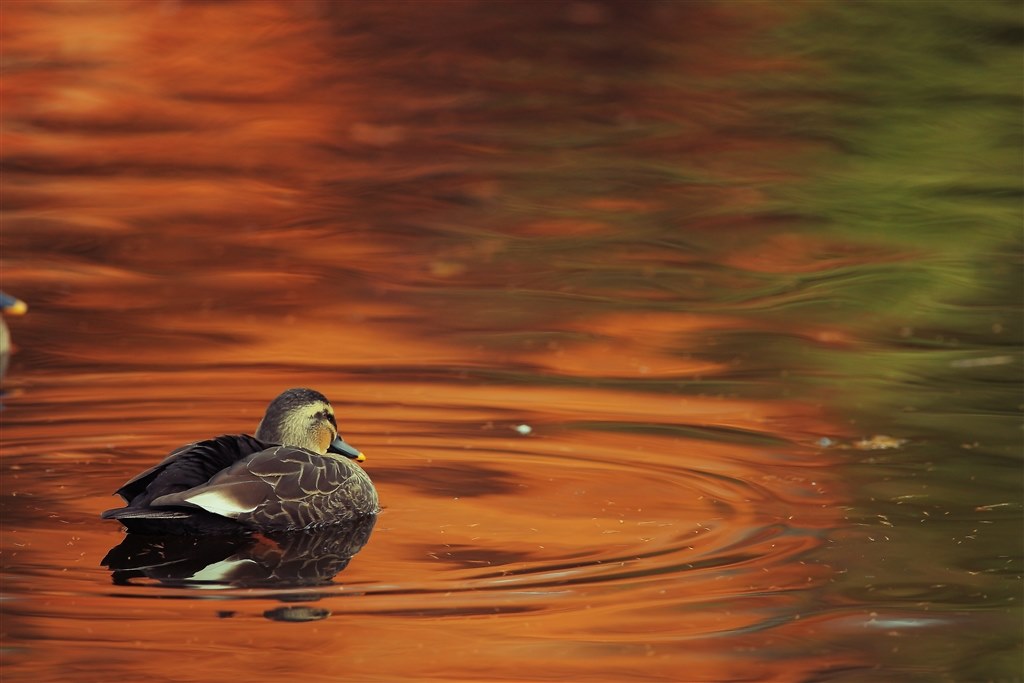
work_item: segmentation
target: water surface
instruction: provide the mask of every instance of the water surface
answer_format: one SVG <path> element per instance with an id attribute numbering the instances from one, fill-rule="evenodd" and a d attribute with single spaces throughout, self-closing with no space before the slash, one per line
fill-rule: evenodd
<path id="1" fill-rule="evenodd" d="M 37 3 L 3 6 L 4 98 L 2 288 L 29 302 L 30 315 L 9 322 L 17 345 L 3 393 L 3 678 L 8 681 L 269 679 L 381 681 L 1021 681 L 1021 272 L 1019 7 L 1002 3 L 372 3 Z M 112 571 L 100 563 L 125 540 L 117 525 L 97 519 L 122 481 L 182 443 L 223 433 L 252 432 L 268 400 L 288 386 L 313 386 L 333 399 L 346 439 L 363 449 L 384 508 L 373 528 L 315 538 L 136 547 L 168 559 L 162 571 Z"/>

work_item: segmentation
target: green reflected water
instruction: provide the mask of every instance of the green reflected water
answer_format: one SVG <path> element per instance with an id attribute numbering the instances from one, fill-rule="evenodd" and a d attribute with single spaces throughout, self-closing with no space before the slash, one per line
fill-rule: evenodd
<path id="1" fill-rule="evenodd" d="M 813 305 L 772 312 L 790 319 L 822 321 L 848 331 L 864 346 L 857 354 L 810 348 L 800 360 L 822 372 L 808 381 L 828 383 L 862 434 L 887 434 L 910 440 L 900 451 L 851 452 L 848 472 L 859 495 L 849 514 L 860 530 L 841 535 L 821 556 L 846 569 L 832 597 L 841 603 L 852 595 L 879 604 L 879 622 L 887 612 L 900 615 L 889 627 L 908 637 L 874 653 L 892 677 L 932 681 L 938 669 L 942 680 L 1021 680 L 1021 448 L 1022 210 L 1020 15 L 1013 3 L 873 3 L 817 6 L 810 19 L 787 28 L 785 35 L 803 54 L 825 68 L 812 76 L 764 88 L 765 95 L 804 98 L 807 107 L 773 107 L 773 119 L 781 126 L 790 115 L 795 134 L 820 135 L 830 147 L 810 182 L 785 186 L 777 199 L 811 218 L 813 234 L 874 253 L 860 268 L 835 270 L 797 286 L 820 287 L 829 292 Z M 932 620 L 936 611 L 972 613 L 980 626 L 952 640 Z M 792 344 L 773 345 L 769 368 L 800 351 Z M 871 648 L 872 635 L 853 636 L 846 646 Z M 918 668 L 921 661 L 931 662 L 930 673 Z"/>

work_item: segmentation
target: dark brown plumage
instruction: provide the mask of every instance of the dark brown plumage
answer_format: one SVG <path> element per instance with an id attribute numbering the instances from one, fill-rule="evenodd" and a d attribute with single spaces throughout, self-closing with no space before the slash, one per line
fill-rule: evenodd
<path id="1" fill-rule="evenodd" d="M 379 512 L 378 496 L 368 476 L 353 460 L 363 460 L 362 454 L 338 437 L 333 410 L 323 395 L 309 389 L 291 389 L 272 401 L 257 431 L 257 438 L 244 435 L 222 436 L 180 447 L 157 465 L 135 476 L 116 491 L 129 505 L 104 512 L 101 517 L 120 521 L 130 532 L 166 534 L 192 534 L 309 529 L 349 522 Z"/>

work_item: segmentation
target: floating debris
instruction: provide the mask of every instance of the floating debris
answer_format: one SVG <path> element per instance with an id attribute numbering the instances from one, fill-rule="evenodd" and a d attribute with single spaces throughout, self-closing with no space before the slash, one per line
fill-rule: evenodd
<path id="1" fill-rule="evenodd" d="M 853 448 L 860 450 L 881 450 L 898 448 L 904 445 L 908 441 L 905 439 L 901 439 L 884 435 L 875 435 L 867 439 L 862 439 L 853 443 Z"/>
<path id="2" fill-rule="evenodd" d="M 843 450 L 853 449 L 858 450 L 882 450 L 898 448 L 906 444 L 908 440 L 893 437 L 885 435 L 874 435 L 874 436 L 850 442 L 845 442 L 832 439 L 828 437 L 821 437 L 814 443 L 821 448 L 833 448 Z"/>
<path id="3" fill-rule="evenodd" d="M 531 435 L 533 429 L 530 425 L 524 424 L 519 424 L 512 428 L 518 433 L 523 436 Z"/>

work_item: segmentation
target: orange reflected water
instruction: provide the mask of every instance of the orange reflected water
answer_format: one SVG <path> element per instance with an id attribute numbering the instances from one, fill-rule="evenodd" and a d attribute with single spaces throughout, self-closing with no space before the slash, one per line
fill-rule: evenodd
<path id="1" fill-rule="evenodd" d="M 165 444 L 245 427 L 246 419 L 219 415 L 256 402 L 204 391 L 199 401 L 195 384 L 161 388 L 159 405 L 144 403 L 154 393 L 108 386 L 102 408 L 86 404 L 98 389 L 37 375 L 32 392 L 11 405 L 5 433 L 6 485 L 9 495 L 5 543 L 9 566 L 7 623 L 11 668 L 32 680 L 76 670 L 86 679 L 98 656 L 108 671 L 159 676 L 184 649 L 191 658 L 185 680 L 211 680 L 221 673 L 259 677 L 268 664 L 328 681 L 338 667 L 359 680 L 469 677 L 538 678 L 553 674 L 602 680 L 671 678 L 684 669 L 695 679 L 718 680 L 751 668 L 736 660 L 735 648 L 750 648 L 758 667 L 777 678 L 794 663 L 762 663 L 755 653 L 772 641 L 801 638 L 799 622 L 761 633 L 768 621 L 810 609 L 808 590 L 828 579 L 829 567 L 801 561 L 835 520 L 842 489 L 816 451 L 793 443 L 743 445 L 679 436 L 620 433 L 572 426 L 582 419 L 602 424 L 639 424 L 670 412 L 674 423 L 708 426 L 710 420 L 754 436 L 781 418 L 764 415 L 764 405 L 705 399 L 688 411 L 679 398 L 635 397 L 628 407 L 614 406 L 614 394 L 552 390 L 424 391 L 422 385 L 344 383 L 358 398 L 346 411 L 350 438 L 373 454 L 367 465 L 386 507 L 368 544 L 331 586 L 296 594 L 331 613 L 326 621 L 300 625 L 264 621 L 264 614 L 297 591 L 165 589 L 147 581 L 113 588 L 98 561 L 122 534 L 94 518 L 124 476 L 160 455 Z M 30 420 L 35 400 L 71 419 L 45 428 L 45 439 L 59 447 L 40 452 L 40 425 Z M 534 435 L 519 438 L 509 427 L 511 414 L 535 425 Z M 822 663 L 803 659 L 799 669 Z M 813 416 L 799 421 L 813 428 Z"/>
<path id="2" fill-rule="evenodd" d="M 746 50 L 752 37 L 785 19 L 779 8 L 706 4 L 427 4 L 149 3 L 8 3 L 3 7 L 5 200 L 3 286 L 31 303 L 31 314 L 19 322 L 3 417 L 5 680 L 347 680 L 805 680 L 814 672 L 859 664 L 841 649 L 813 643 L 828 616 L 815 597 L 835 570 L 812 556 L 842 519 L 845 491 L 817 437 L 845 435 L 820 392 L 775 378 L 743 376 L 742 360 L 714 353 L 715 334 L 756 325 L 730 295 L 753 302 L 769 263 L 719 231 L 731 225 L 739 238 L 756 228 L 765 184 L 794 181 L 793 160 L 815 154 L 814 145 L 754 131 L 754 114 L 722 79 L 787 72 L 800 66 Z M 364 450 L 384 508 L 367 545 L 333 581 L 310 586 L 200 587 L 140 576 L 116 585 L 99 562 L 124 534 L 96 517 L 117 485 L 173 447 L 200 437 L 253 430 L 267 400 L 287 386 L 313 386 L 333 398 L 346 438 Z M 782 235 L 778 268 L 804 269 L 785 260 L 818 247 L 796 235 Z M 846 342 L 837 331 L 790 330 L 812 343 Z M 735 386 L 779 386 L 746 398 Z M 265 560 L 281 549 L 247 549 Z"/>

